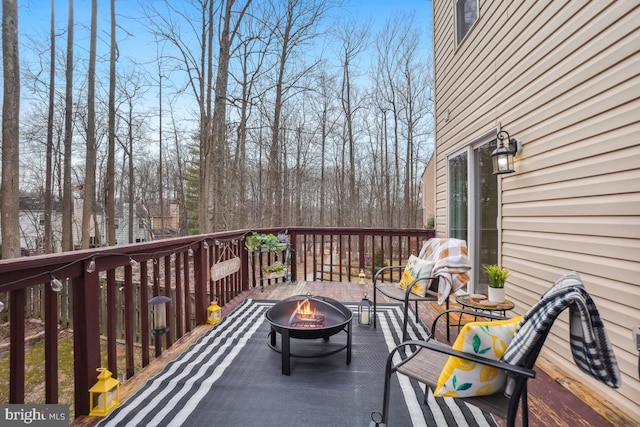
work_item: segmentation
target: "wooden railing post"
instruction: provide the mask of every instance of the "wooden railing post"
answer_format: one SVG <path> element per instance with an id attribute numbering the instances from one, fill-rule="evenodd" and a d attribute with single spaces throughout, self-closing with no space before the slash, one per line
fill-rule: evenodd
<path id="1" fill-rule="evenodd" d="M 292 281 L 297 281 L 297 233 L 294 231 L 290 231 L 290 265 Z"/>
<path id="2" fill-rule="evenodd" d="M 359 269 L 364 271 L 365 267 L 365 259 L 366 255 L 365 244 L 365 236 L 363 231 L 359 231 L 358 239 L 359 253 Z"/>
<path id="3" fill-rule="evenodd" d="M 240 242 L 241 248 L 240 246 L 239 250 L 241 261 L 241 269 L 240 273 L 241 287 L 242 292 L 249 290 L 250 286 L 249 279 L 249 251 L 245 247 L 245 243 L 244 236 Z"/>
<path id="4" fill-rule="evenodd" d="M 98 270 L 88 273 L 85 268 L 83 276 L 72 279 L 72 294 L 74 338 L 74 388 L 75 416 L 85 415 L 89 414 L 89 388 L 95 383 L 97 375 L 96 369 L 101 366 L 100 357 L 100 345 L 99 324 L 99 296 L 98 291 L 99 287 Z"/>

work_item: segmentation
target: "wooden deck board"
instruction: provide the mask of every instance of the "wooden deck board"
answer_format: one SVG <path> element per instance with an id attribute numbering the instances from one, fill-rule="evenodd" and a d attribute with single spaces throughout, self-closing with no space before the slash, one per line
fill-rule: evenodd
<path id="1" fill-rule="evenodd" d="M 628 419 L 611 407 L 594 398 L 575 381 L 566 379 L 563 373 L 549 361 L 540 358 L 537 367 L 537 377 L 529 382 L 529 422 L 531 426 L 568 427 L 578 426 L 603 427 L 634 425 L 633 421 Z M 359 302 L 365 293 L 372 300 L 372 284 L 362 285 L 351 282 L 302 282 L 265 286 L 263 291 L 258 287 L 244 293 L 223 307 L 223 316 L 228 314 L 247 298 L 271 300 L 281 300 L 293 295 L 303 295 L 309 293 L 329 297 L 339 301 L 355 303 Z M 133 394 L 168 363 L 176 358 L 190 345 L 208 330 L 210 326 L 200 326 L 177 342 L 159 358 L 154 361 L 121 386 L 121 399 L 124 400 Z M 420 304 L 420 317 L 429 326 L 437 311 L 427 304 Z M 95 425 L 99 419 L 94 417 L 81 417 L 71 425 L 86 427 Z M 378 295 L 379 302 L 396 302 L 387 299 L 384 295 Z M 452 326 L 451 331 L 453 340 L 459 328 Z M 499 424 L 506 425 L 503 420 L 496 418 Z M 562 384 L 570 384 L 569 389 Z M 381 372 L 381 382 L 384 374 Z M 437 332 L 443 334 L 444 330 Z"/>

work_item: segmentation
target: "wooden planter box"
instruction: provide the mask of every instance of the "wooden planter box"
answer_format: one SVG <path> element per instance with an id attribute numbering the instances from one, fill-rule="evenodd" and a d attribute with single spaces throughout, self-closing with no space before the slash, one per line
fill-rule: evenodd
<path id="1" fill-rule="evenodd" d="M 286 274 L 286 270 L 284 270 L 280 272 L 277 272 L 263 273 L 263 279 L 272 279 L 281 278 L 285 276 Z"/>

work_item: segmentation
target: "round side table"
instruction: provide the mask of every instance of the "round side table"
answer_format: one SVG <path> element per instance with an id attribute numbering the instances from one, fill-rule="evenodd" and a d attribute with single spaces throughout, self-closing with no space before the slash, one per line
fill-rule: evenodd
<path id="1" fill-rule="evenodd" d="M 472 309 L 478 313 L 487 312 L 489 313 L 498 312 L 504 317 L 507 311 L 514 309 L 514 303 L 508 300 L 500 303 L 490 303 L 486 305 L 482 303 L 488 301 L 487 299 L 478 298 L 471 294 L 465 294 L 463 295 L 457 295 L 455 298 L 457 303 L 464 307 Z"/>

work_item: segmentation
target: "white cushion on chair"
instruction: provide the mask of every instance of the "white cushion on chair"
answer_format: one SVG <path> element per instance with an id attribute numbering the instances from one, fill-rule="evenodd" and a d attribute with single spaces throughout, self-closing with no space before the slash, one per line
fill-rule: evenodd
<path id="1" fill-rule="evenodd" d="M 408 285 L 416 279 L 430 277 L 435 263 L 435 261 L 421 259 L 411 254 L 407 263 L 399 284 L 401 289 L 406 289 Z M 429 283 L 429 281 L 418 281 L 412 288 L 411 292 L 422 297 L 426 295 Z"/>
<path id="2" fill-rule="evenodd" d="M 442 370 L 433 396 L 440 397 L 469 397 L 493 394 L 504 387 L 506 380 L 506 375 L 499 369 L 451 356 Z M 458 350 L 494 360 L 500 360 L 513 337 L 518 324 L 523 316 L 519 316 L 511 319 L 496 321 L 470 322 L 463 327 L 452 348 Z"/>

